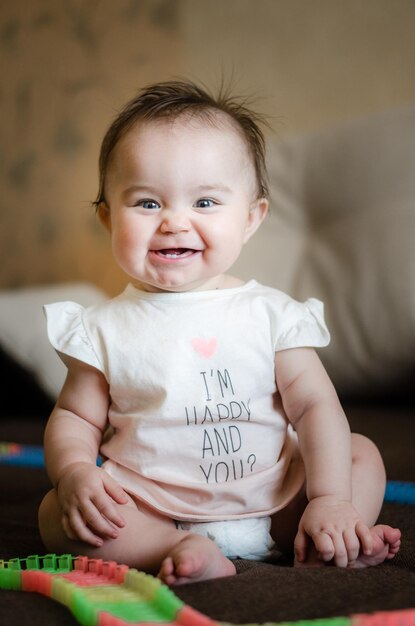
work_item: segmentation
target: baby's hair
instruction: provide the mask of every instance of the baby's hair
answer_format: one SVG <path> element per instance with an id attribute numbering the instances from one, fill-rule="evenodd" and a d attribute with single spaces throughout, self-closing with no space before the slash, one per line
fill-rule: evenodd
<path id="1" fill-rule="evenodd" d="M 108 129 L 102 142 L 99 160 L 99 190 L 94 205 L 97 209 L 101 203 L 105 203 L 105 182 L 107 170 L 112 153 L 120 139 L 139 121 L 147 122 L 165 119 L 173 120 L 184 114 L 204 118 L 213 124 L 218 123 L 218 112 L 228 117 L 245 141 L 254 166 L 257 183 L 257 191 L 258 197 L 268 197 L 267 175 L 265 157 L 265 141 L 261 126 L 266 123 L 259 115 L 248 108 L 243 101 L 229 95 L 222 89 L 216 98 L 203 88 L 190 81 L 168 81 L 150 85 L 140 90 L 137 96 L 130 100 L 116 117 Z"/>

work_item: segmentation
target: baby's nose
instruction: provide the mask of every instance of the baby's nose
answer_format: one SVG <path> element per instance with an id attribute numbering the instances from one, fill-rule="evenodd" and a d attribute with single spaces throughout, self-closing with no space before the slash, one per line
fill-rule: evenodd
<path id="1" fill-rule="evenodd" d="M 169 209 L 164 211 L 163 212 L 161 224 L 160 229 L 162 233 L 175 233 L 187 231 L 190 229 L 190 222 L 188 217 L 185 211 Z"/>

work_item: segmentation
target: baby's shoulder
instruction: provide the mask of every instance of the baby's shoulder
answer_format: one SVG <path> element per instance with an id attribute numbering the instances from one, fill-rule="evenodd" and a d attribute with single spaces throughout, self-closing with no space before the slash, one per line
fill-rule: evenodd
<path id="1" fill-rule="evenodd" d="M 100 319 L 104 320 L 112 316 L 118 316 L 123 311 L 127 310 L 133 306 L 132 299 L 127 290 L 126 290 L 121 293 L 111 298 L 109 298 L 93 305 L 83 309 L 83 315 L 84 319 L 99 321 Z M 134 303 L 135 307 L 136 303 Z"/>
<path id="2" fill-rule="evenodd" d="M 252 292 L 252 297 L 264 303 L 264 305 L 268 304 L 277 307 L 281 307 L 283 308 L 290 304 L 301 304 L 295 300 L 295 299 L 285 292 L 273 287 L 268 286 L 254 281 Z"/>

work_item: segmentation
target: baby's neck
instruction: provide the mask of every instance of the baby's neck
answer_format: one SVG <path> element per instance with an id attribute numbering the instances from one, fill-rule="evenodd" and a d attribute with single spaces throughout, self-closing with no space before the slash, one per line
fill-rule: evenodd
<path id="1" fill-rule="evenodd" d="M 221 276 L 221 279 L 215 289 L 226 289 L 233 288 L 241 286 L 246 282 L 234 276 L 224 274 L 224 275 Z"/>
<path id="2" fill-rule="evenodd" d="M 222 289 L 227 289 L 239 287 L 245 284 L 245 281 L 233 276 L 225 274 L 216 277 L 194 289 L 161 290 L 152 285 L 136 281 L 133 281 L 133 285 L 139 290 L 151 293 L 164 292 L 168 293 L 169 292 L 173 293 L 191 291 L 202 291 Z"/>

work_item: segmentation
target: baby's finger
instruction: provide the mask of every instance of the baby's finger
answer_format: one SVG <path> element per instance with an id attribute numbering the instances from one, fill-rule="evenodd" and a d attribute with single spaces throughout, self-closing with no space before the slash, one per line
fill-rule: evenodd
<path id="1" fill-rule="evenodd" d="M 360 551 L 360 543 L 355 531 L 353 529 L 348 531 L 344 531 L 343 537 L 347 552 L 348 560 L 348 564 L 349 566 L 355 563 Z"/>
<path id="2" fill-rule="evenodd" d="M 104 544 L 102 538 L 94 534 L 91 529 L 87 527 L 79 511 L 74 509 L 71 513 L 67 515 L 67 520 L 71 530 L 77 540 L 83 541 L 93 546 L 100 547 Z"/>
<path id="3" fill-rule="evenodd" d="M 94 505 L 101 515 L 109 521 L 112 532 L 111 536 L 117 536 L 118 534 L 116 530 L 112 525 L 113 524 L 121 528 L 125 526 L 125 522 L 123 517 L 121 516 L 116 507 L 106 494 L 97 494 L 92 500 Z M 114 535 L 114 530 L 116 534 Z"/>
<path id="4" fill-rule="evenodd" d="M 82 505 L 81 512 L 86 525 L 100 537 L 116 538 L 118 535 L 117 529 L 104 517 L 93 501 L 88 501 Z"/>
<path id="5" fill-rule="evenodd" d="M 333 541 L 330 535 L 325 532 L 320 531 L 312 535 L 312 539 L 316 549 L 319 555 L 319 558 L 325 562 L 328 562 L 332 560 L 335 554 L 335 550 L 334 546 Z"/>
<path id="6" fill-rule="evenodd" d="M 126 504 L 129 500 L 128 496 L 122 487 L 111 477 L 106 473 L 103 480 L 105 489 L 108 494 L 114 500 L 119 504 Z"/>
<path id="7" fill-rule="evenodd" d="M 342 568 L 346 568 L 348 564 L 348 554 L 343 536 L 344 535 L 336 533 L 332 538 L 335 553 L 334 554 L 334 564 L 338 567 Z"/>
<path id="8" fill-rule="evenodd" d="M 67 537 L 72 540 L 76 540 L 77 538 L 71 528 L 68 517 L 66 514 L 62 514 L 61 523 L 62 523 L 62 527 Z"/>
<path id="9" fill-rule="evenodd" d="M 372 555 L 373 545 L 373 539 L 370 530 L 367 525 L 360 521 L 356 525 L 355 531 L 360 541 L 361 549 L 363 553 L 368 556 Z"/>
<path id="10" fill-rule="evenodd" d="M 294 542 L 294 553 L 296 562 L 301 563 L 305 561 L 307 557 L 308 537 L 304 531 L 300 529 L 297 533 Z"/>

